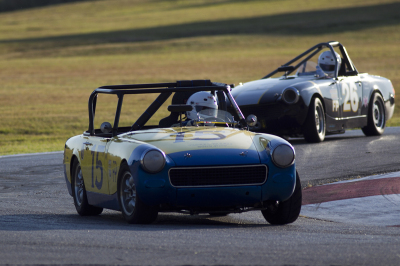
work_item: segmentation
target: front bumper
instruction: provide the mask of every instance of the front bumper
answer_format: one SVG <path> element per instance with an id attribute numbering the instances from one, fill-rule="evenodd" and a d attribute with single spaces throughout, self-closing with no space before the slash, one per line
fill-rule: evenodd
<path id="1" fill-rule="evenodd" d="M 192 212 L 207 212 L 211 210 L 230 211 L 245 208 L 259 208 L 263 206 L 263 202 L 268 200 L 283 201 L 287 200 L 292 194 L 294 190 L 296 177 L 295 166 L 293 165 L 285 169 L 274 168 L 269 170 L 267 181 L 261 185 L 220 186 L 218 187 L 197 187 L 177 188 L 172 186 L 169 181 L 161 176 L 145 176 L 149 175 L 143 172 L 137 186 L 138 195 L 144 203 L 150 206 L 159 206 L 161 211 L 179 211 L 186 210 Z"/>
<path id="2" fill-rule="evenodd" d="M 301 131 L 296 132 L 296 129 L 300 129 L 305 120 L 307 115 L 308 109 L 301 99 L 298 103 L 291 105 L 286 104 L 280 101 L 267 104 L 240 106 L 241 110 L 246 117 L 252 114 L 256 116 L 258 121 L 257 125 L 249 129 L 256 132 L 260 132 L 273 133 L 275 134 L 280 133 L 300 133 Z"/>

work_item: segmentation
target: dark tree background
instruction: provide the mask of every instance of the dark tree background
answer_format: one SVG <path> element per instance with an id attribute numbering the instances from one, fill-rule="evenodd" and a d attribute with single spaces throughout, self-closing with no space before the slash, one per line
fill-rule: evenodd
<path id="1" fill-rule="evenodd" d="M 88 1 L 94 1 L 92 0 L 0 0 L 0 12 L 4 12 L 18 10 L 31 8 L 44 6 L 51 5 L 61 4 L 66 3 Z"/>

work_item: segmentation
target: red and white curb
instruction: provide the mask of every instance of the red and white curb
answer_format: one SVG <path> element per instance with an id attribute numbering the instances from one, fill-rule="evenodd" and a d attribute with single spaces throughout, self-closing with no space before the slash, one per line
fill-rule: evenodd
<path id="1" fill-rule="evenodd" d="M 347 181 L 339 182 L 313 187 L 303 189 L 303 204 L 301 212 L 302 216 L 337 222 L 366 225 L 387 226 L 393 226 L 400 227 L 400 172 L 373 176 Z"/>

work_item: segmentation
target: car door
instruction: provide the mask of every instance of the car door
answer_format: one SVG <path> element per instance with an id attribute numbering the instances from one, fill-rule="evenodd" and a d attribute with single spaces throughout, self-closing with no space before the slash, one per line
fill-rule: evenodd
<path id="1" fill-rule="evenodd" d="M 326 116 L 326 128 L 327 132 L 331 132 L 338 131 L 342 129 L 342 125 L 339 120 L 341 116 L 341 113 L 339 101 L 340 94 L 339 93 L 339 86 L 335 79 L 316 79 L 315 82 L 318 86 L 323 97 L 324 101 Z"/>
<path id="2" fill-rule="evenodd" d="M 357 76 L 343 77 L 339 77 L 338 87 L 339 91 L 340 99 L 340 103 L 341 117 L 346 127 L 355 127 L 359 124 L 361 115 L 362 98 L 363 86 L 360 78 L 357 74 Z"/>
<path id="3" fill-rule="evenodd" d="M 86 190 L 92 192 L 100 193 L 105 194 L 109 194 L 108 176 L 107 172 L 108 168 L 107 155 L 107 150 L 110 140 L 109 138 L 98 137 L 92 136 L 84 136 L 83 141 L 81 153 L 81 160 L 82 164 L 81 166 Z"/>

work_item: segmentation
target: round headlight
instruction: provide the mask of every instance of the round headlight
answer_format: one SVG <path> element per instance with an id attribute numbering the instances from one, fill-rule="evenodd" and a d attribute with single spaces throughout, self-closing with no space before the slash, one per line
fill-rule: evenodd
<path id="1" fill-rule="evenodd" d="M 291 87 L 285 88 L 282 94 L 282 99 L 285 103 L 289 104 L 293 104 L 298 102 L 300 95 L 299 91 L 295 88 Z"/>
<path id="2" fill-rule="evenodd" d="M 144 170 L 150 173 L 156 173 L 162 170 L 166 162 L 164 153 L 158 150 L 152 149 L 151 149 L 144 152 L 141 158 L 141 164 Z"/>
<path id="3" fill-rule="evenodd" d="M 281 144 L 273 149 L 272 152 L 272 159 L 274 164 L 279 167 L 284 168 L 291 166 L 294 163 L 295 155 L 294 149 L 288 145 L 284 144 Z"/>

